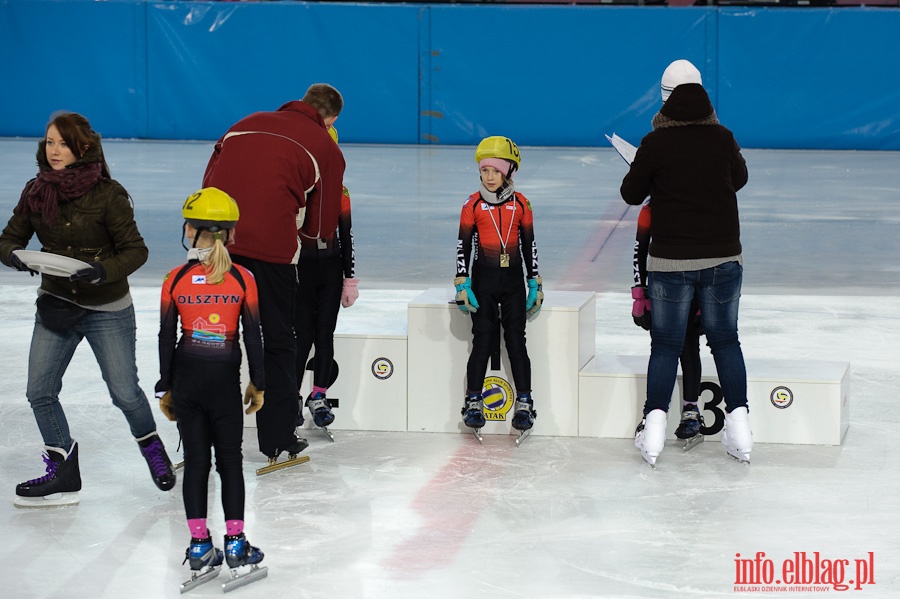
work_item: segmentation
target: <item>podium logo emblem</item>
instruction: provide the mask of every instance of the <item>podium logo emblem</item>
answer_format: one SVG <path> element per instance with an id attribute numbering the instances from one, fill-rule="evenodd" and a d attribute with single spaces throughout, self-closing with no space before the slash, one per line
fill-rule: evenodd
<path id="1" fill-rule="evenodd" d="M 787 386 L 778 386 L 771 391 L 770 396 L 770 401 L 776 408 L 785 409 L 791 405 L 794 399 L 792 391 Z"/>
<path id="2" fill-rule="evenodd" d="M 511 385 L 503 378 L 496 376 L 490 376 L 485 378 L 482 391 L 482 397 L 484 404 L 484 413 L 486 421 L 505 421 L 507 413 L 511 410 L 514 400 L 514 394 Z"/>
<path id="3" fill-rule="evenodd" d="M 371 370 L 376 379 L 383 380 L 389 379 L 395 370 L 392 363 L 387 357 L 378 357 L 372 364 Z"/>

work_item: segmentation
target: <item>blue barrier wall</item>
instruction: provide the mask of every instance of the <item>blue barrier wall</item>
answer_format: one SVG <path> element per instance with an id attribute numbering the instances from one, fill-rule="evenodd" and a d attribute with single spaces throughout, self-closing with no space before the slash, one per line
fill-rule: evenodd
<path id="1" fill-rule="evenodd" d="M 615 132 L 637 144 L 659 107 L 659 76 L 671 59 L 686 58 L 697 64 L 721 120 L 735 132 L 743 147 L 900 150 L 900 91 L 895 74 L 900 52 L 900 10 L 871 8 L 824 9 L 530 5 L 174 2 L 56 0 L 0 1 L 0 136 L 39 136 L 50 113 L 61 108 L 83 112 L 105 136 L 169 139 L 216 139 L 236 119 L 256 110 L 271 110 L 301 95 L 311 82 L 329 81 L 344 93 L 346 106 L 338 124 L 344 142 L 474 144 L 485 135 L 506 134 L 522 145 L 606 145 L 602 134 Z"/>

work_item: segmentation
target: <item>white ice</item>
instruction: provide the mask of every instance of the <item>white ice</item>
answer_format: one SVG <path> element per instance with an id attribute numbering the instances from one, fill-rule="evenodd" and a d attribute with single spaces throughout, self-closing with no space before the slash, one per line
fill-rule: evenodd
<path id="1" fill-rule="evenodd" d="M 309 464 L 257 479 L 253 471 L 263 463 L 252 429 L 244 431 L 248 537 L 266 552 L 269 578 L 234 592 L 235 597 L 365 598 L 549 597 L 730 597 L 745 594 L 735 591 L 735 554 L 751 558 L 761 551 L 779 567 L 797 551 L 850 562 L 845 579 L 853 578 L 855 560 L 873 556 L 875 582 L 850 593 L 863 597 L 900 597 L 900 511 L 898 330 L 900 326 L 897 153 L 746 150 L 751 180 L 740 196 L 746 271 L 740 319 L 742 346 L 747 357 L 850 361 L 850 428 L 842 446 L 755 445 L 750 467 L 726 458 L 720 444 L 708 441 L 685 455 L 670 442 L 655 472 L 646 467 L 629 439 L 531 437 L 518 449 L 509 437 L 486 436 L 483 448 L 470 435 L 335 431 L 336 443 L 310 430 Z M 80 448 L 84 487 L 78 507 L 24 512 L 11 506 L 16 483 L 42 474 L 40 437 L 23 392 L 37 280 L 3 267 L 0 277 L 3 359 L 0 363 L 0 490 L 8 499 L 0 502 L 0 596 L 7 598 L 174 598 L 189 569 L 181 563 L 188 540 L 179 489 L 163 494 L 154 488 L 121 414 L 112 407 L 87 343 L 80 347 L 65 378 L 62 401 Z M 405 322 L 406 303 L 424 289 L 452 283 L 459 207 L 478 186 L 472 147 L 344 146 L 353 205 L 361 298 L 340 317 L 338 332 L 364 332 L 376 322 Z M 610 147 L 592 148 L 525 148 L 516 186 L 533 202 L 545 289 L 597 291 L 597 352 L 647 355 L 650 338 L 630 320 L 631 253 L 636 213 L 618 198 L 618 186 L 627 167 Z M 131 279 L 138 320 L 138 362 L 143 386 L 149 395 L 157 376 L 158 286 L 164 271 L 182 261 L 179 208 L 183 199 L 198 187 L 211 143 L 108 141 L 104 145 L 114 174 L 134 197 L 139 225 L 151 249 L 151 260 Z M 0 140 L 0 214 L 11 214 L 24 182 L 33 175 L 36 140 Z M 210 525 L 216 535 L 224 534 L 215 475 L 210 485 Z M 174 456 L 179 438 L 173 425 L 159 416 L 160 433 Z M 224 575 L 190 595 L 219 596 Z"/>

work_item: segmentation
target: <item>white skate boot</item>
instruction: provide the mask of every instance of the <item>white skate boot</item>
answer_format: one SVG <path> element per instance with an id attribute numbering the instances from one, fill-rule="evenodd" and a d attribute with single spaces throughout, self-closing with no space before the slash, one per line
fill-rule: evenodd
<path id="1" fill-rule="evenodd" d="M 745 463 L 750 463 L 750 455 L 753 446 L 753 442 L 749 419 L 748 408 L 742 406 L 725 415 L 725 424 L 721 436 L 721 441 L 729 455 L 738 460 Z"/>
<path id="2" fill-rule="evenodd" d="M 651 467 L 655 469 L 656 461 L 664 446 L 666 433 L 667 421 L 667 413 L 660 409 L 655 409 L 645 416 L 645 417 L 638 426 L 635 433 L 635 447 L 639 449 L 643 458 Z"/>

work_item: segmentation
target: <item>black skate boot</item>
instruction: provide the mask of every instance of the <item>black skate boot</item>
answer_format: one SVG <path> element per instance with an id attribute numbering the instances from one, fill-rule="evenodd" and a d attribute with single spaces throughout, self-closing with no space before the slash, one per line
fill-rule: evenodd
<path id="1" fill-rule="evenodd" d="M 218 576 L 220 568 L 224 560 L 224 555 L 222 551 L 214 547 L 208 530 L 207 536 L 203 538 L 192 538 L 189 546 L 185 552 L 185 562 L 189 562 L 191 573 L 191 578 L 179 586 L 182 594 Z"/>
<path id="2" fill-rule="evenodd" d="M 683 409 L 681 420 L 675 432 L 677 438 L 685 441 L 683 449 L 686 452 L 702 442 L 704 438 L 701 433 L 701 429 L 704 423 L 702 415 L 700 414 L 696 404 L 686 404 Z"/>
<path id="3" fill-rule="evenodd" d="M 222 585 L 223 591 L 227 592 L 263 578 L 267 577 L 267 568 L 258 566 L 264 557 L 264 553 L 258 548 L 251 545 L 243 533 L 236 535 L 225 535 L 225 558 L 228 566 L 231 570 L 231 579 Z M 242 573 L 238 569 L 244 566 L 250 566 L 250 570 Z"/>
<path id="4" fill-rule="evenodd" d="M 306 401 L 306 405 L 309 409 L 312 415 L 314 423 L 317 427 L 325 428 L 333 423 L 335 419 L 331 406 L 324 393 L 320 392 L 309 395 Z"/>
<path id="5" fill-rule="evenodd" d="M 60 448 L 45 446 L 45 453 L 42 457 L 46 467 L 46 475 L 17 485 L 14 505 L 18 507 L 47 507 L 73 505 L 77 505 L 79 501 L 78 494 L 82 487 L 78 458 L 78 447 L 74 440 L 68 452 Z"/>
<path id="6" fill-rule="evenodd" d="M 156 430 L 143 437 L 136 439 L 139 445 L 142 454 L 147 462 L 153 481 L 160 490 L 167 491 L 171 490 L 175 486 L 176 478 L 173 466 L 167 454 L 162 441 L 156 432 Z"/>
<path id="7" fill-rule="evenodd" d="M 520 432 L 515 444 L 520 445 L 530 433 L 537 414 L 533 407 L 533 400 L 529 391 L 528 393 L 518 393 L 516 397 L 512 422 L 512 427 Z"/>
<path id="8" fill-rule="evenodd" d="M 297 455 L 310 445 L 306 439 L 292 435 L 292 439 L 286 448 L 282 449 L 276 449 L 275 456 L 269 456 L 267 465 L 257 469 L 256 474 L 261 475 L 279 470 L 307 462 L 311 458 Z M 288 452 L 288 459 L 279 462 L 278 457 L 283 452 Z"/>
<path id="9" fill-rule="evenodd" d="M 482 395 L 475 393 L 467 393 L 464 399 L 464 405 L 461 412 L 464 424 L 470 428 L 477 441 L 481 444 L 483 440 L 480 429 L 484 426 L 486 422 L 484 414 L 484 405 Z"/>

